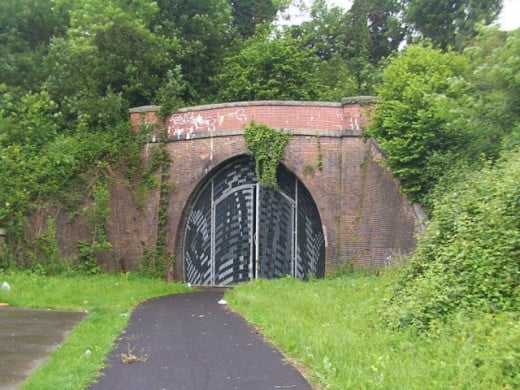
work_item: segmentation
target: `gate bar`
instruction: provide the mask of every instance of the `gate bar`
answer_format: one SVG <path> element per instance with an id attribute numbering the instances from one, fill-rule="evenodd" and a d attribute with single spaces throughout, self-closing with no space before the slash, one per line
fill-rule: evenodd
<path id="1" fill-rule="evenodd" d="M 216 224 L 215 217 L 215 212 L 216 206 L 214 200 L 214 177 L 211 180 L 211 210 L 210 245 L 210 253 L 211 281 L 211 285 L 214 286 L 215 284 L 215 222 Z"/>
<path id="2" fill-rule="evenodd" d="M 255 257 L 255 262 L 254 279 L 258 279 L 258 274 L 260 267 L 260 243 L 258 237 L 260 226 L 260 182 L 255 184 L 256 189 L 255 194 L 256 199 L 255 200 L 255 230 L 253 234 L 253 241 Z"/>

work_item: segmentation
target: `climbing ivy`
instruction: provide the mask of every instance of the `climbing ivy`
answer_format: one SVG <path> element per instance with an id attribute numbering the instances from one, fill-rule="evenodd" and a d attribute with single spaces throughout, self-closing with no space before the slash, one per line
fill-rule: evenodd
<path id="1" fill-rule="evenodd" d="M 257 124 L 253 122 L 245 129 L 244 137 L 246 141 L 247 147 L 252 154 L 255 161 L 255 171 L 260 183 L 267 187 L 277 189 L 276 172 L 278 165 L 282 160 L 285 152 L 285 148 L 289 141 L 290 135 L 282 130 L 277 130 L 263 124 Z"/>
<path id="2" fill-rule="evenodd" d="M 317 168 L 320 172 L 323 171 L 323 164 L 324 166 L 323 159 L 323 154 L 321 142 L 321 139 L 318 135 L 317 140 L 318 157 L 317 162 Z"/>
<path id="3" fill-rule="evenodd" d="M 169 193 L 175 189 L 175 184 L 170 181 L 170 175 L 169 170 L 171 163 L 168 151 L 164 142 L 164 141 L 160 144 L 161 156 L 162 154 L 161 168 L 161 177 L 159 206 L 158 217 L 158 228 L 153 267 L 149 270 L 152 276 L 159 277 L 164 276 L 166 268 L 167 269 L 174 266 L 175 259 L 172 253 L 168 250 L 167 243 L 169 212 Z"/>
<path id="4" fill-rule="evenodd" d="M 159 190 L 159 200 L 156 243 L 154 248 L 150 248 L 146 247 L 144 242 L 141 242 L 143 249 L 143 257 L 136 265 L 136 271 L 143 276 L 160 278 L 165 276 L 165 274 L 174 268 L 175 258 L 172 252 L 168 250 L 167 241 L 169 213 L 169 194 L 176 189 L 176 185 L 170 181 L 170 173 L 171 159 L 166 144 L 166 128 L 153 128 L 150 129 L 159 135 L 159 142 L 150 151 L 149 161 L 142 170 L 137 178 L 139 183 L 139 199 L 138 203 L 144 202 L 145 192 L 152 190 Z M 145 205 L 140 205 L 141 208 Z"/>
<path id="5" fill-rule="evenodd" d="M 85 216 L 89 224 L 93 228 L 91 240 L 79 240 L 77 244 L 79 251 L 79 260 L 78 269 L 83 272 L 89 274 L 95 274 L 101 271 L 99 264 L 99 256 L 105 251 L 111 249 L 112 245 L 109 240 L 106 228 L 106 221 L 111 211 L 109 207 L 110 192 L 106 184 L 99 182 L 93 186 L 93 195 L 94 201 L 91 207 L 83 210 Z"/>
<path id="6" fill-rule="evenodd" d="M 34 272 L 43 275 L 57 275 L 65 271 L 68 267 L 67 263 L 60 256 L 59 248 L 57 238 L 57 234 L 56 221 L 52 216 L 48 216 L 46 229 L 38 233 L 34 240 L 28 244 L 28 248 L 27 257 L 28 257 L 27 268 L 32 270 Z"/>

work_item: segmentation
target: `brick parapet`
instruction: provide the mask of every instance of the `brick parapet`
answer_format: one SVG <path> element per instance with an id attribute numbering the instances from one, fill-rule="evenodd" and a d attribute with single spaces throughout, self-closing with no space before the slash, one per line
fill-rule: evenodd
<path id="1" fill-rule="evenodd" d="M 216 136 L 227 136 L 231 132 L 241 133 L 246 126 L 253 122 L 265 124 L 271 127 L 285 130 L 291 133 L 303 132 L 311 135 L 324 132 L 328 135 L 333 136 L 358 135 L 367 121 L 365 113 L 367 109 L 367 104 L 376 98 L 370 97 L 361 97 L 345 99 L 343 103 L 327 102 L 262 101 L 252 102 L 237 102 L 197 106 L 179 109 L 169 115 L 164 120 L 158 119 L 159 106 L 146 106 L 130 109 L 130 117 L 133 128 L 137 129 L 142 125 L 155 125 L 164 129 L 168 140 L 201 138 Z M 158 134 L 152 134 L 151 138 L 157 138 Z"/>

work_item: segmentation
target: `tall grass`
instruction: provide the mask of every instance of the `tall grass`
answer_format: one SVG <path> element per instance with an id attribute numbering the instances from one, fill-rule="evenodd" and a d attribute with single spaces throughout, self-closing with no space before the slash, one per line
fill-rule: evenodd
<path id="1" fill-rule="evenodd" d="M 506 389 L 520 388 L 518 369 L 514 367 L 520 356 L 520 325 L 515 314 L 496 316 L 485 315 L 452 317 L 447 323 L 439 324 L 428 334 L 404 330 L 395 331 L 385 328 L 380 318 L 385 299 L 389 298 L 398 270 L 389 270 L 378 275 L 356 274 L 328 279 L 303 282 L 288 278 L 270 281 L 262 280 L 238 286 L 225 295 L 231 306 L 260 328 L 263 334 L 284 352 L 306 368 L 306 373 L 314 384 L 321 388 L 336 389 Z"/>
<path id="2" fill-rule="evenodd" d="M 140 302 L 153 297 L 184 291 L 188 288 L 178 284 L 167 283 L 161 280 L 142 278 L 129 274 L 63 277 L 44 277 L 34 274 L 0 271 L 0 279 L 8 281 L 11 287 L 9 291 L 0 291 L 0 301 L 7 302 L 12 306 L 84 311 L 88 313 L 60 347 L 52 353 L 46 363 L 39 367 L 22 386 L 23 390 L 42 389 L 83 389 L 93 381 L 103 367 L 107 356 L 114 345 L 115 340 L 125 327 L 132 309 Z"/>

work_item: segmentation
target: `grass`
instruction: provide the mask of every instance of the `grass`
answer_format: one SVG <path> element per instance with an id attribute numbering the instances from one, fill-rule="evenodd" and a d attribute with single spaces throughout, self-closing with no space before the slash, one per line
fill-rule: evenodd
<path id="1" fill-rule="evenodd" d="M 520 389 L 520 325 L 518 314 L 512 313 L 494 316 L 483 314 L 452 317 L 446 324 L 439 324 L 428 333 L 418 333 L 411 330 L 392 330 L 385 327 L 381 317 L 385 300 L 389 298 L 392 286 L 396 281 L 398 270 L 388 270 L 379 275 L 355 274 L 321 280 L 303 282 L 287 278 L 269 281 L 261 280 L 238 286 L 226 294 L 226 299 L 234 309 L 244 315 L 249 322 L 259 327 L 264 335 L 301 366 L 306 367 L 306 374 L 317 387 L 331 389 Z"/>
<path id="2" fill-rule="evenodd" d="M 11 288 L 8 292 L 0 290 L 0 302 L 6 302 L 13 306 L 80 311 L 89 313 L 70 334 L 64 343 L 52 353 L 46 363 L 39 367 L 21 387 L 25 390 L 38 389 L 83 389 L 94 381 L 103 367 L 108 354 L 113 347 L 116 339 L 127 323 L 131 311 L 138 303 L 157 296 L 186 291 L 188 287 L 178 284 L 167 283 L 160 280 L 143 278 L 129 274 L 62 277 L 44 277 L 34 274 L 6 271 L 0 271 L 0 278 L 9 282 Z"/>

